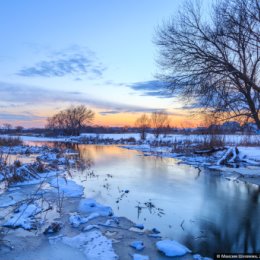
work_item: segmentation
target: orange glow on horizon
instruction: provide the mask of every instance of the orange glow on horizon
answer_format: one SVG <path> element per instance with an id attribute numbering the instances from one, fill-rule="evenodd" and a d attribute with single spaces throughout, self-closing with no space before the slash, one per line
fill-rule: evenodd
<path id="1" fill-rule="evenodd" d="M 95 117 L 93 121 L 92 125 L 110 127 L 122 127 L 126 126 L 131 127 L 135 126 L 136 119 L 144 113 L 124 113 L 112 114 L 102 115 L 95 111 Z M 186 111 L 180 111 L 179 115 L 169 115 L 170 122 L 170 126 L 173 127 L 182 128 L 187 127 L 191 128 L 205 125 L 205 123 L 202 116 L 198 115 L 196 116 Z M 2 125 L 9 122 L 12 126 L 16 126 L 20 125 L 26 128 L 34 127 L 38 127 L 40 128 L 45 127 L 46 123 L 46 118 L 53 115 L 58 112 L 53 110 L 50 109 L 38 111 L 37 115 L 42 117 L 42 119 L 38 119 L 25 121 L 19 120 L 0 120 L 0 124 Z M 147 113 L 148 117 L 151 114 Z"/>

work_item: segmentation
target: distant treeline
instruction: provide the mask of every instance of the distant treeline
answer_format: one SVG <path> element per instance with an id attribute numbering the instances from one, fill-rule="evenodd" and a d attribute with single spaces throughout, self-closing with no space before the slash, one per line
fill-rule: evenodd
<path id="1" fill-rule="evenodd" d="M 241 126 L 239 123 L 233 121 L 231 122 L 226 122 L 222 124 L 218 125 L 213 124 L 208 127 L 185 128 L 171 127 L 167 128 L 167 134 L 206 134 L 214 132 L 217 134 L 228 134 L 251 133 L 253 134 L 258 132 L 256 125 L 253 123 L 247 123 Z M 5 128 L 1 127 L 0 132 L 2 134 L 29 135 L 34 134 L 32 135 L 51 136 L 56 136 L 59 135 L 64 136 L 68 135 L 61 130 L 59 132 L 55 132 L 51 129 L 45 128 L 19 128 L 10 126 L 12 127 Z M 115 133 L 139 133 L 140 128 L 136 127 L 116 127 L 94 126 L 86 126 L 81 129 L 80 133 L 94 133 L 98 134 Z M 153 127 L 146 130 L 149 133 L 153 133 Z"/>

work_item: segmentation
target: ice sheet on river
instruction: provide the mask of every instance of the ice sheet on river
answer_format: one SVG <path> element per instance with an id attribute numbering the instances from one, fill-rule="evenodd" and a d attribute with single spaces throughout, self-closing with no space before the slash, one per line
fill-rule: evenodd
<path id="1" fill-rule="evenodd" d="M 116 255 L 112 246 L 112 241 L 104 236 L 103 236 L 101 232 L 97 230 L 89 232 L 83 233 L 81 233 L 73 237 L 63 237 L 62 240 L 63 243 L 75 248 L 77 248 L 83 251 L 87 258 L 87 259 L 96 260 L 114 260 L 119 259 L 117 255 Z"/>

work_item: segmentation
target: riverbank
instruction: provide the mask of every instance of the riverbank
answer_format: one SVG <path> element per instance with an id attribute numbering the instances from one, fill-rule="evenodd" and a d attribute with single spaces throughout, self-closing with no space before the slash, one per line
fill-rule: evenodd
<path id="1" fill-rule="evenodd" d="M 208 168 L 217 171 L 220 175 L 229 180 L 243 181 L 257 185 L 259 185 L 260 181 L 260 135 L 218 135 L 214 136 L 202 135 L 175 135 L 159 136 L 156 140 L 152 134 L 148 134 L 146 140 L 140 140 L 140 136 L 136 133 L 130 134 L 126 134 L 83 134 L 77 137 L 59 137 L 51 138 L 43 137 L 21 136 L 21 139 L 28 143 L 36 141 L 39 142 L 64 142 L 68 144 L 72 143 L 77 144 L 118 145 L 124 148 L 140 151 L 146 156 L 154 156 L 168 158 L 176 158 L 179 162 L 199 168 Z M 226 154 L 230 151 L 236 151 L 228 156 Z"/>
<path id="2" fill-rule="evenodd" d="M 114 259 L 134 259 L 138 260 L 153 259 L 168 259 L 165 254 L 175 254 L 184 255 L 181 259 L 204 259 L 197 254 L 193 254 L 184 246 L 176 242 L 165 241 L 160 236 L 160 226 L 153 230 L 145 230 L 142 224 L 137 225 L 127 219 L 114 216 L 111 208 L 100 204 L 94 200 L 84 198 L 84 188 L 81 183 L 73 179 L 73 172 L 80 168 L 85 170 L 86 177 L 91 178 L 92 174 L 89 161 L 81 161 L 76 152 L 70 149 L 51 148 L 46 146 L 19 146 L 10 148 L 1 148 L 3 153 L 1 159 L 1 193 L 0 197 L 1 213 L 1 257 L 7 260 L 15 258 L 20 260 L 27 259 L 54 259 L 59 256 L 64 259 L 92 257 L 91 259 L 107 260 Z M 23 164 L 23 157 L 32 160 Z M 7 156 L 15 156 L 7 163 Z M 124 190 L 120 194 L 126 194 L 130 191 Z M 14 157 L 19 156 L 19 161 Z M 162 244 L 158 245 L 159 240 Z M 68 253 L 67 257 L 64 252 Z"/>

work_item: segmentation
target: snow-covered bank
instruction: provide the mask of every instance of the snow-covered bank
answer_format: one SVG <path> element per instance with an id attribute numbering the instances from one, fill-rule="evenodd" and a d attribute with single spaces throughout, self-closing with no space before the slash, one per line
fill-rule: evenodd
<path id="1" fill-rule="evenodd" d="M 167 158 L 176 158 L 181 163 L 192 165 L 198 169 L 203 168 L 208 168 L 212 170 L 216 170 L 220 172 L 225 178 L 230 179 L 238 179 L 258 185 L 259 185 L 260 181 L 260 147 L 225 147 L 225 149 L 215 150 L 217 151 L 208 153 L 208 150 L 203 150 L 199 152 L 178 153 L 173 151 L 172 147 L 164 146 L 152 146 L 148 144 L 144 144 L 140 145 L 125 145 L 121 147 L 128 149 L 135 150 L 142 152 L 144 156 L 155 156 Z M 232 156 L 228 159 L 227 154 L 231 152 Z"/>
<path id="2" fill-rule="evenodd" d="M 91 143 L 104 144 L 109 141 L 111 144 L 116 143 L 120 144 L 124 144 L 128 142 L 143 142 L 140 138 L 140 133 L 131 133 L 109 134 L 83 133 L 79 136 L 64 136 L 52 137 L 36 136 L 32 136 L 20 135 L 21 140 L 27 142 L 68 142 Z M 149 133 L 148 132 L 145 143 L 150 143 L 156 140 L 160 142 L 171 143 L 188 143 L 193 144 L 206 142 L 204 141 L 212 136 L 202 134 L 175 134 L 161 135 L 156 139 L 153 134 Z M 250 135 L 236 134 L 229 134 L 225 135 L 215 135 L 224 141 L 226 145 L 260 145 L 260 135 L 254 134 Z M 10 137 L 10 135 L 0 135 L 0 137 Z M 17 137 L 16 135 L 12 137 Z"/>

